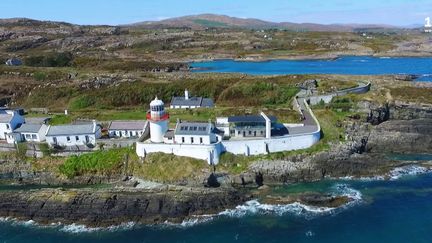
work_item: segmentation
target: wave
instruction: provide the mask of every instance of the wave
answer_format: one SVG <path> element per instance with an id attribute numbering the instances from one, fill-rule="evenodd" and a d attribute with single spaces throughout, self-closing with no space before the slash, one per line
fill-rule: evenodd
<path id="1" fill-rule="evenodd" d="M 242 205 L 240 205 L 233 209 L 228 209 L 218 214 L 220 216 L 239 217 L 243 217 L 247 215 L 266 214 L 272 214 L 276 215 L 281 216 L 285 214 L 290 213 L 297 215 L 311 216 L 315 215 L 319 215 L 331 213 L 336 208 L 320 207 L 310 206 L 297 202 L 292 203 L 283 205 L 262 204 L 256 200 L 251 200 Z"/>
<path id="2" fill-rule="evenodd" d="M 389 179 L 392 180 L 396 180 L 401 178 L 402 177 L 410 175 L 418 175 L 432 172 L 432 169 L 416 165 L 410 165 L 406 166 L 400 167 L 394 169 L 388 173 Z"/>
<path id="3" fill-rule="evenodd" d="M 91 233 L 97 231 L 116 231 L 132 229 L 137 224 L 134 222 L 126 222 L 128 223 L 123 223 L 119 225 L 112 226 L 106 227 L 89 227 L 85 225 L 78 224 L 72 223 L 74 224 L 66 225 L 62 226 L 59 230 L 63 232 L 75 234 L 82 233 Z"/>

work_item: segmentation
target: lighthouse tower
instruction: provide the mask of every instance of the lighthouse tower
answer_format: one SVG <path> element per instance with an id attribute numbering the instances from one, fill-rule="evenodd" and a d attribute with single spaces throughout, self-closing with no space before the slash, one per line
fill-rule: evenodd
<path id="1" fill-rule="evenodd" d="M 150 123 L 150 138 L 151 142 L 157 143 L 161 143 L 163 142 L 163 138 L 168 129 L 169 118 L 169 114 L 165 113 L 164 104 L 163 102 L 156 97 L 150 104 L 150 110 L 147 114 L 147 119 Z"/>

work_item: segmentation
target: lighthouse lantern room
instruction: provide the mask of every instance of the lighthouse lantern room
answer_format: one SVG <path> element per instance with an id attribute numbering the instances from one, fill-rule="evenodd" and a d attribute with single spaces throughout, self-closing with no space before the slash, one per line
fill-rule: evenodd
<path id="1" fill-rule="evenodd" d="M 150 138 L 151 142 L 158 143 L 163 143 L 163 138 L 168 129 L 169 118 L 169 114 L 165 112 L 164 105 L 163 101 L 160 100 L 156 97 L 150 104 L 150 110 L 147 114 L 147 119 L 150 123 Z"/>

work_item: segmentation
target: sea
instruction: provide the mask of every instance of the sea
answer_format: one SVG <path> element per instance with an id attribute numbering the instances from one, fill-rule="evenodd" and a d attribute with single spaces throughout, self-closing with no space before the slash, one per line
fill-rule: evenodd
<path id="1" fill-rule="evenodd" d="M 190 63 L 193 72 L 207 72 L 230 73 L 241 73 L 253 75 L 272 75 L 295 74 L 333 74 L 356 75 L 382 75 L 407 74 L 418 75 L 417 81 L 432 81 L 432 57 L 383 57 L 361 56 L 344 56 L 334 59 L 304 60 L 276 60 L 251 62 L 230 60 L 218 60 Z"/>
<path id="2" fill-rule="evenodd" d="M 130 222 L 119 226 L 104 228 L 89 228 L 82 225 L 65 225 L 61 224 L 39 225 L 32 221 L 19 221 L 9 218 L 0 218 L 0 242 L 63 242 L 172 242 L 319 242 L 323 243 L 346 242 L 432 242 L 432 173 L 429 169 L 412 165 L 396 169 L 384 177 L 363 178 L 357 179 L 350 178 L 326 179 L 322 181 L 271 187 L 272 194 L 282 196 L 307 191 L 349 196 L 353 201 L 338 208 L 315 207 L 294 203 L 283 205 L 268 205 L 256 200 L 249 201 L 232 209 L 227 209 L 216 214 L 193 218 L 177 224 L 168 222 L 158 225 L 141 225 Z M 388 155 L 397 160 L 432 160 L 432 154 L 405 154 L 403 155 Z M 17 190 L 10 187 L 5 187 L 0 190 Z"/>

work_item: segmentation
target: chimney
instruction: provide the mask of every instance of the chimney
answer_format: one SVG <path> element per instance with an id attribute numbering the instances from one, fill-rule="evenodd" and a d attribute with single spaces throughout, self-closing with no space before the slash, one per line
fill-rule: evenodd
<path id="1" fill-rule="evenodd" d="M 271 137 L 271 121 L 269 117 L 263 112 L 261 112 L 261 116 L 265 119 L 265 127 L 266 125 L 265 136 L 268 139 L 272 138 Z"/>
<path id="2" fill-rule="evenodd" d="M 189 92 L 186 88 L 185 90 L 185 100 L 188 100 L 189 98 Z"/>

